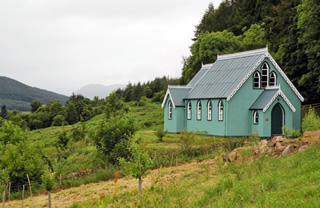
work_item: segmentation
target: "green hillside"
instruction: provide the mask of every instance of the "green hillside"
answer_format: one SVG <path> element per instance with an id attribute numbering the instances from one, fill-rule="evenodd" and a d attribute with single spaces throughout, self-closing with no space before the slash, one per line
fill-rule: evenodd
<path id="1" fill-rule="evenodd" d="M 42 103 L 46 103 L 51 100 L 59 100 L 64 105 L 68 99 L 68 97 L 63 95 L 33 87 L 31 87 L 22 83 L 7 77 L 0 77 L 0 105 L 6 105 L 7 109 L 12 110 L 26 111 L 30 111 L 30 103 L 34 100 L 38 100 Z"/>

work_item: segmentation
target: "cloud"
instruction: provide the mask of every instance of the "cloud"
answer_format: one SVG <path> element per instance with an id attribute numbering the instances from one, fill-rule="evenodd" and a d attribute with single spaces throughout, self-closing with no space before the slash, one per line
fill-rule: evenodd
<path id="1" fill-rule="evenodd" d="M 192 43 L 194 27 L 200 20 L 210 1 L 177 0 L 173 1 L 165 0 L 160 1 L 134 0 L 117 1 L 99 0 L 37 0 L 22 1 L 14 0 L 6 0 L 1 2 L 0 13 L 0 75 L 7 76 L 30 85 L 69 95 L 84 85 L 92 83 L 105 85 L 113 84 L 153 80 L 157 76 L 168 75 L 172 77 L 180 77 L 182 64 L 182 56 L 189 55 L 189 47 Z"/>

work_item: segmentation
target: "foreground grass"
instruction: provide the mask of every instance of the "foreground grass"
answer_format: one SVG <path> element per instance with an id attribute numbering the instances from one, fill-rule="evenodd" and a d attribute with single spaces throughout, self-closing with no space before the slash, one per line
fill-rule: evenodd
<path id="1" fill-rule="evenodd" d="M 248 161 L 225 165 L 219 159 L 215 162 L 204 161 L 200 163 L 193 163 L 193 166 L 186 166 L 185 170 L 180 170 L 172 168 L 160 169 L 157 174 L 153 171 L 153 177 L 149 186 L 145 187 L 144 194 L 139 203 L 136 190 L 130 190 L 119 193 L 115 198 L 112 194 L 101 195 L 98 199 L 72 205 L 73 208 L 82 207 L 135 207 L 137 204 L 143 207 L 320 207 L 320 163 L 319 159 L 320 155 L 320 147 L 312 147 L 303 152 L 281 158 L 271 158 L 267 156 L 262 156 L 256 161 Z"/>

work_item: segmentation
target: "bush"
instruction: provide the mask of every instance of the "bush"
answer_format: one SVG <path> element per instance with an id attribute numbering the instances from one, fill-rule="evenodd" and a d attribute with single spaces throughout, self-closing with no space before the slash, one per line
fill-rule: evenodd
<path id="1" fill-rule="evenodd" d="M 320 119 L 318 115 L 316 113 L 314 109 L 310 107 L 307 113 L 303 119 L 302 122 L 302 131 L 311 131 L 320 130 Z"/>
<path id="2" fill-rule="evenodd" d="M 65 124 L 66 124 L 66 122 L 64 116 L 60 115 L 58 115 L 54 117 L 52 124 L 52 126 L 61 126 Z"/>
<path id="3" fill-rule="evenodd" d="M 180 139 L 181 145 L 181 150 L 183 154 L 190 156 L 192 155 L 192 142 L 194 138 L 194 133 L 192 132 L 182 132 Z"/>
<path id="4" fill-rule="evenodd" d="M 285 126 L 282 128 L 283 134 L 284 132 L 284 137 L 289 138 L 289 137 L 294 138 L 296 138 L 300 136 L 301 135 L 300 131 L 293 128 L 291 129 Z"/>
<path id="5" fill-rule="evenodd" d="M 161 142 L 164 141 L 162 139 L 167 133 L 167 129 L 165 132 L 164 130 L 161 126 L 160 129 L 159 127 L 155 133 L 155 134 L 158 138 L 160 143 Z"/>

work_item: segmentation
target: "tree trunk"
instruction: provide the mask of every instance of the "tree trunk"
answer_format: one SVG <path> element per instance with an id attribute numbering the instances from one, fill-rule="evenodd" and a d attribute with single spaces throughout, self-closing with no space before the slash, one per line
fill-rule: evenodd
<path id="1" fill-rule="evenodd" d="M 141 193 L 142 179 L 140 175 L 139 180 L 139 185 L 138 189 L 139 197 L 140 199 L 140 197 L 142 193 Z"/>
<path id="2" fill-rule="evenodd" d="M 48 204 L 49 208 L 51 208 L 51 193 L 52 192 L 48 191 Z"/>

